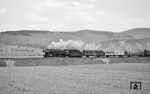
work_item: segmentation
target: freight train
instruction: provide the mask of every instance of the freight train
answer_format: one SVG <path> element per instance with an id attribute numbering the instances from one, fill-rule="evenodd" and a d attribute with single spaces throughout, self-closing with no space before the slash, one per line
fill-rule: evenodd
<path id="1" fill-rule="evenodd" d="M 43 56 L 46 58 L 49 57 L 146 57 L 150 56 L 150 50 L 138 51 L 134 52 L 136 51 L 110 51 L 94 50 L 82 50 L 82 51 L 75 49 L 45 49 L 43 50 L 44 54 Z"/>

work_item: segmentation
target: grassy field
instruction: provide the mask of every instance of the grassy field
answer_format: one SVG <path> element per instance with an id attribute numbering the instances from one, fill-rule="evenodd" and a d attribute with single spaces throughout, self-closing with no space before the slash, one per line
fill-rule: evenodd
<path id="1" fill-rule="evenodd" d="M 149 94 L 150 90 L 150 64 L 146 63 L 117 63 L 113 64 L 100 64 L 84 65 L 56 66 L 44 66 L 24 67 L 0 67 L 0 94 Z M 132 81 L 141 81 L 142 83 L 142 90 L 130 90 L 130 82 Z"/>

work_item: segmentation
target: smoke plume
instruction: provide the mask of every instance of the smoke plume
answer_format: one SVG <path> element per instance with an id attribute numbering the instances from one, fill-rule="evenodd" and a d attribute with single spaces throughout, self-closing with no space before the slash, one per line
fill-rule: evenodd
<path id="1" fill-rule="evenodd" d="M 87 44 L 85 43 L 81 40 L 69 40 L 65 41 L 61 39 L 57 42 L 54 42 L 54 41 L 50 44 L 49 44 L 47 48 L 52 49 L 76 49 L 81 50 L 86 49 L 91 50 L 95 50 L 99 49 L 100 45 L 99 45 L 95 43 Z"/>
<path id="2" fill-rule="evenodd" d="M 58 42 L 54 42 L 54 41 L 50 44 L 49 44 L 47 48 L 52 49 L 73 49 L 84 50 L 82 49 L 87 50 L 97 50 L 112 51 L 125 51 L 123 50 L 128 51 L 141 51 L 145 49 L 150 49 L 150 43 L 148 43 L 145 45 L 138 43 L 132 43 L 124 41 L 109 42 L 99 43 L 98 44 L 94 42 L 92 43 L 88 43 L 88 44 L 84 42 L 81 40 L 72 40 L 72 39 L 64 41 L 65 40 L 60 39 Z"/>
<path id="3" fill-rule="evenodd" d="M 50 45 L 49 43 L 48 48 L 53 49 L 82 49 L 82 48 L 84 44 L 84 42 L 80 40 L 71 40 L 63 41 L 61 38 L 58 42 L 54 42 L 54 40 Z"/>

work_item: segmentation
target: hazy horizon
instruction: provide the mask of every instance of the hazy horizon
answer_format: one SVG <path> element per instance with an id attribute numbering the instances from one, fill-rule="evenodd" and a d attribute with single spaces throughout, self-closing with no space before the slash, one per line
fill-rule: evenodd
<path id="1" fill-rule="evenodd" d="M 131 29 L 136 28 L 150 28 L 150 11 L 149 13 L 150 5 L 149 7 L 150 1 L 148 0 L 0 0 L 0 31 L 8 31 L 13 30 L 11 31 L 20 30 L 37 30 L 58 31 L 64 31 L 68 32 L 69 31 L 90 30 L 105 31 L 120 32 Z"/>
<path id="2" fill-rule="evenodd" d="M 41 31 L 45 32 L 43 31 L 56 32 L 78 32 L 83 30 L 79 30 L 69 31 L 60 31 L 62 30 L 56 31 L 48 30 L 44 30 L 38 29 L 40 30 L 33 30 L 34 31 Z M 122 31 L 114 32 L 115 33 L 119 33 L 124 32 L 128 30 L 137 29 L 150 29 L 150 28 L 132 28 Z M 87 29 L 82 29 L 84 30 L 88 30 L 100 32 L 103 31 L 108 32 L 112 32 L 114 31 L 107 31 L 109 30 L 105 31 L 107 30 L 101 30 Z M 0 31 L 1 32 L 14 31 L 32 31 L 32 30 L 28 30 L 24 29 L 25 30 L 21 29 L 23 30 L 12 30 Z"/>
<path id="3" fill-rule="evenodd" d="M 10 30 L 0 31 L 1 32 L 14 31 L 41 31 L 45 32 L 43 31 L 56 32 L 75 32 L 87 30 L 101 32 L 101 31 L 104 32 L 102 31 L 109 32 L 113 32 L 113 31 L 104 30 L 100 30 L 88 29 L 77 30 L 69 31 L 70 30 L 66 31 L 57 30 L 59 31 L 46 30 L 38 29 L 36 30 L 32 29 L 28 30 L 30 29 L 21 29 L 23 30 L 19 29 L 21 30 Z M 115 33 L 119 33 L 123 32 L 134 29 L 150 29 L 150 28 L 140 27 L 142 28 L 138 27 L 140 28 L 132 28 L 122 31 L 114 32 Z"/>

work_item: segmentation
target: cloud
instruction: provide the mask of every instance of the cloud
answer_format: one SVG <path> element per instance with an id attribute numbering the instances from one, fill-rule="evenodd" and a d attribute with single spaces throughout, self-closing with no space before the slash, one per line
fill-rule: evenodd
<path id="1" fill-rule="evenodd" d="M 42 23 L 44 24 L 38 23 L 40 24 L 31 24 L 24 26 L 23 30 L 24 29 L 27 29 L 25 28 L 36 30 L 44 30 L 57 31 L 61 31 L 59 30 L 64 31 L 66 30 L 66 25 L 62 23 L 52 23 L 46 24 Z"/>
<path id="2" fill-rule="evenodd" d="M 29 13 L 28 15 L 29 19 L 31 22 L 32 23 L 48 23 L 48 21 L 47 17 L 38 15 L 39 14 L 33 13 Z"/>
<path id="3" fill-rule="evenodd" d="M 36 11 L 42 11 L 48 9 L 54 9 L 62 7 L 65 7 L 67 3 L 68 2 L 63 1 L 65 2 L 60 2 L 52 0 L 46 0 L 42 2 L 37 6 L 32 8 Z"/>
<path id="4" fill-rule="evenodd" d="M 148 26 L 149 25 L 148 21 L 144 22 L 143 19 L 135 19 L 136 17 L 134 18 L 126 17 L 126 15 L 122 15 L 122 12 L 119 12 L 120 11 L 119 9 L 117 13 L 113 11 L 106 11 L 108 10 L 112 10 L 108 8 L 114 7 L 113 10 L 115 10 L 116 8 L 117 7 L 111 6 L 115 4 L 114 3 L 106 8 L 108 2 L 98 1 L 96 3 L 96 0 L 81 0 L 83 1 L 75 0 L 64 0 L 66 1 L 60 0 L 46 0 L 33 7 L 34 13 L 35 11 L 37 15 L 41 17 L 46 17 L 49 24 L 50 24 L 54 27 L 52 29 L 57 29 L 58 31 L 58 27 L 59 27 L 60 31 L 62 29 L 71 30 L 88 29 L 107 30 L 112 30 L 117 32 L 136 27 L 144 26 Z M 117 10 L 120 7 L 122 6 L 118 6 Z M 102 4 L 105 4 L 105 6 L 103 5 Z M 100 2 L 101 4 L 99 4 Z M 126 13 L 128 13 L 127 11 Z M 58 25 L 60 26 L 56 26 Z M 63 27 L 64 25 L 64 29 Z M 50 29 L 52 28 L 48 28 Z"/>
<path id="5" fill-rule="evenodd" d="M 10 1 L 9 0 L 5 0 L 5 4 L 4 2 L 0 2 L 0 7 L 1 5 L 2 9 L 0 9 L 0 15 L 1 15 L 5 14 L 9 9 L 9 12 L 4 16 L 0 18 L 1 22 L 0 21 L 0 25 L 12 25 L 12 27 L 14 23 L 18 23 L 18 27 L 23 26 L 21 28 L 29 29 L 32 28 L 48 30 L 65 31 L 72 31 L 84 29 L 104 30 L 117 31 L 121 31 L 132 28 L 137 27 L 149 27 L 150 23 L 149 17 L 149 13 L 145 11 L 146 12 L 141 12 L 141 10 L 137 10 L 142 8 L 142 6 L 138 6 L 143 3 L 136 4 L 138 3 L 131 3 L 136 1 L 134 0 L 133 1 L 125 0 L 121 1 L 117 0 L 118 1 L 108 0 L 20 0 L 22 1 L 15 0 L 10 3 L 6 3 Z M 133 4 L 137 5 L 134 9 L 131 5 Z M 140 14 L 139 16 L 135 14 Z M 141 1 L 139 2 L 143 2 L 145 1 Z M 144 10 L 145 8 L 141 9 Z M 149 9 L 148 7 L 146 10 Z M 126 3 L 125 5 L 123 4 Z M 123 9 L 124 11 L 121 10 Z"/>
<path id="6" fill-rule="evenodd" d="M 68 1 L 50 0 L 45 0 L 45 1 L 38 3 L 40 2 L 35 3 L 31 3 L 31 5 L 28 5 L 31 9 L 29 13 L 26 14 L 28 14 L 28 18 L 26 19 L 29 19 L 27 23 L 25 19 L 25 23 L 29 24 L 28 25 L 27 27 L 32 27 L 36 28 L 37 25 L 39 29 L 39 25 L 43 25 L 43 28 L 45 25 L 45 29 L 52 30 L 60 30 L 58 31 L 65 30 L 78 30 L 82 28 L 82 27 L 86 29 L 91 23 L 93 24 L 97 19 L 91 16 L 92 13 L 93 15 L 92 10 L 94 6 L 91 4 L 87 3 L 83 3 L 79 1 L 71 1 L 73 0 Z M 32 4 L 33 7 L 31 7 Z"/>
<path id="7" fill-rule="evenodd" d="M 0 9 L 0 15 L 2 15 L 6 13 L 8 11 L 5 9 Z"/>

